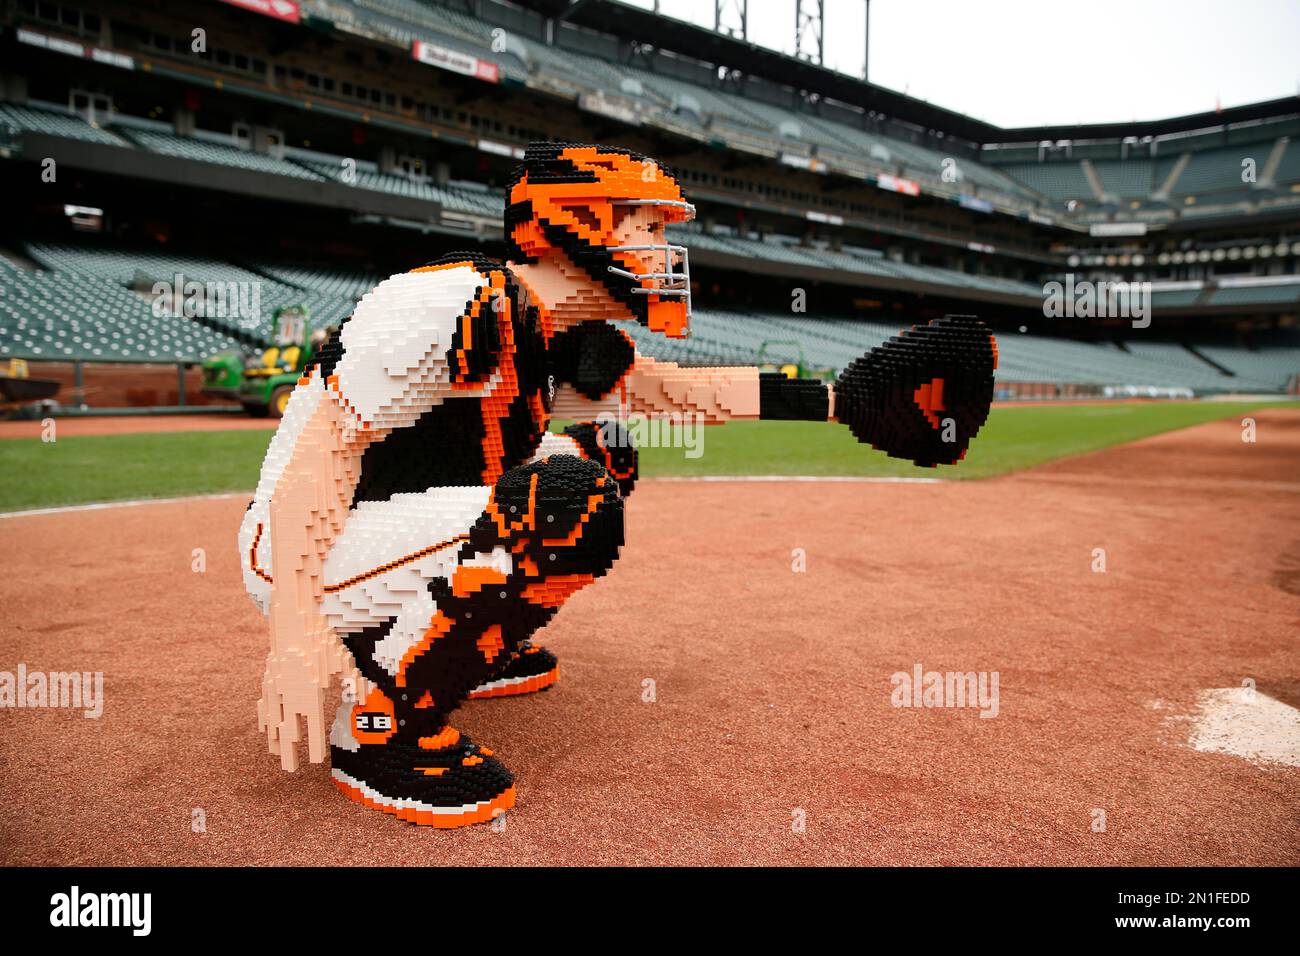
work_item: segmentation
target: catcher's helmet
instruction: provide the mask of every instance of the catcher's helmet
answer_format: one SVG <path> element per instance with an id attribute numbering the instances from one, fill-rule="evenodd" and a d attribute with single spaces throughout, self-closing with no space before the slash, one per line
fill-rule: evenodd
<path id="1" fill-rule="evenodd" d="M 514 262 L 535 262 L 547 255 L 563 253 L 649 328 L 679 339 L 688 335 L 690 310 L 690 281 L 686 247 L 667 243 L 621 244 L 616 234 L 620 207 L 648 206 L 659 210 L 664 223 L 688 221 L 694 217 L 695 207 L 685 201 L 675 177 L 656 161 L 626 149 L 550 142 L 531 144 L 509 187 L 505 220 L 507 258 Z M 644 268 L 645 252 L 662 253 L 663 267 Z"/>

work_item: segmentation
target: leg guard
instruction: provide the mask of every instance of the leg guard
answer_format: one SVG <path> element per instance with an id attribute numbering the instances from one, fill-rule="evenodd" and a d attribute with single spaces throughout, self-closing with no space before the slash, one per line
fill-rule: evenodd
<path id="1" fill-rule="evenodd" d="M 493 679 L 535 630 L 547 622 L 568 596 L 610 569 L 623 542 L 622 502 L 615 482 L 599 464 L 569 455 L 555 455 L 509 471 L 496 484 L 482 514 L 456 547 L 454 569 L 429 579 L 426 585 L 433 612 L 421 639 L 405 648 L 394 674 L 377 652 L 393 622 L 343 636 L 365 678 L 377 685 L 366 701 L 341 711 L 332 740 L 333 772 L 337 784 L 351 798 L 414 822 L 438 826 L 454 826 L 489 819 L 514 803 L 513 779 L 490 751 L 476 746 L 447 724 L 448 717 L 475 688 Z"/>

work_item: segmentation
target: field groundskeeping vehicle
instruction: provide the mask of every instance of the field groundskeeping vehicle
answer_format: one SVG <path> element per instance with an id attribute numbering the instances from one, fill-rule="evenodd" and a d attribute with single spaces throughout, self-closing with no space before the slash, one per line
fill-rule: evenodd
<path id="1" fill-rule="evenodd" d="M 220 398 L 237 399 L 242 378 L 245 361 L 245 354 L 237 349 L 229 349 L 209 355 L 202 363 L 203 382 L 201 391 L 204 395 Z"/>
<path id="2" fill-rule="evenodd" d="M 757 363 L 761 372 L 778 372 L 792 379 L 817 379 L 825 381 L 834 381 L 835 371 L 829 368 L 811 366 L 807 361 L 801 345 L 797 340 L 765 340 L 761 344 Z"/>
<path id="3" fill-rule="evenodd" d="M 307 309 L 302 304 L 279 308 L 274 312 L 275 343 L 256 356 L 247 359 L 239 352 L 230 351 L 214 354 L 205 360 L 203 394 L 237 399 L 248 413 L 256 417 L 263 417 L 269 414 L 277 418 L 282 416 L 295 383 L 325 336 L 312 330 Z"/>

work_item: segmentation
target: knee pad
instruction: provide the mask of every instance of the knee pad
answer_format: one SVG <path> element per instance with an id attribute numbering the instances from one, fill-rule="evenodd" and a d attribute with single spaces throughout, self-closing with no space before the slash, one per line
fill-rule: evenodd
<path id="1" fill-rule="evenodd" d="M 556 455 L 513 469 L 498 479 L 487 507 L 471 531 L 462 553 L 485 552 L 504 545 L 531 578 L 577 575 L 601 576 L 611 567 L 624 540 L 622 500 L 616 481 L 599 463 L 570 455 Z"/>

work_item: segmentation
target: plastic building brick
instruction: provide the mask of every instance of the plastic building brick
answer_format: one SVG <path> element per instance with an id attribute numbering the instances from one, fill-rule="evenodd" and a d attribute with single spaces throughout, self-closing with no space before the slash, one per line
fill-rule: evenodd
<path id="1" fill-rule="evenodd" d="M 333 781 L 349 799 L 416 824 L 450 827 L 489 820 L 515 804 L 514 778 L 492 750 L 472 742 L 448 722 L 462 701 L 536 692 L 555 685 L 560 672 L 556 656 L 531 640 L 574 593 L 610 571 L 623 543 L 623 504 L 637 480 L 637 456 L 622 423 L 628 415 L 695 415 L 708 422 L 766 418 L 841 419 L 859 439 L 922 464 L 956 461 L 984 420 L 991 395 L 995 347 L 986 329 L 972 318 L 947 318 L 913 330 L 848 366 L 835 386 L 761 376 L 755 368 L 687 368 L 642 357 L 610 319 L 634 320 L 669 337 L 688 334 L 691 302 L 686 250 L 665 240 L 663 227 L 695 213 L 667 168 L 631 151 L 579 144 L 541 143 L 530 146 L 508 192 L 506 263 L 462 252 L 387 279 L 366 294 L 302 374 L 273 438 L 238 536 L 245 586 L 270 623 L 270 648 L 258 711 L 259 725 L 285 770 L 295 770 L 304 725 L 309 760 L 322 762 L 328 745 Z M 343 687 L 342 702 L 327 732 L 326 702 L 336 685 Z M 547 432 L 552 414 L 576 420 L 562 435 Z"/>
<path id="2" fill-rule="evenodd" d="M 996 341 L 985 325 L 972 316 L 945 316 L 902 333 L 853 362 L 840 373 L 834 391 L 835 417 L 846 424 L 858 440 L 922 466 L 953 463 L 963 458 L 970 441 L 986 421 L 993 390 L 993 375 L 997 361 Z"/>

